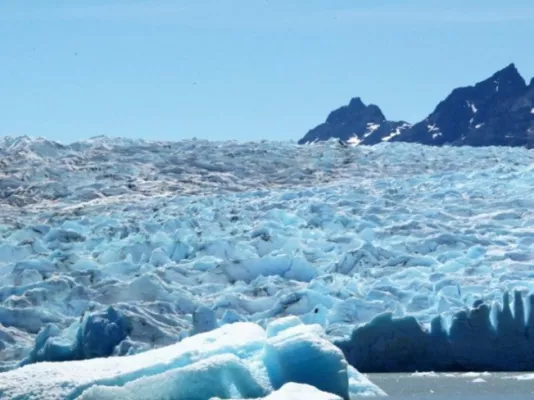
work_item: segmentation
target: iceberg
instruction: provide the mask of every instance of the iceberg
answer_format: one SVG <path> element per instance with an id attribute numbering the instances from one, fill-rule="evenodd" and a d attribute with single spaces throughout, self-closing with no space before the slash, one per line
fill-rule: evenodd
<path id="1" fill-rule="evenodd" d="M 94 358 L 90 360 L 59 362 L 42 362 L 25 366 L 0 374 L 0 397 L 12 399 L 67 399 L 94 400 L 117 399 L 179 399 L 196 400 L 237 398 L 241 399 L 264 398 L 272 400 L 305 397 L 314 400 L 339 399 L 348 400 L 357 395 L 384 396 L 384 392 L 347 364 L 341 351 L 326 339 L 323 329 L 318 325 L 304 325 L 297 317 L 287 317 L 275 321 L 265 329 L 251 322 L 238 322 L 187 338 L 173 345 L 137 354 L 120 357 Z M 62 354 L 63 349 L 55 348 Z"/>

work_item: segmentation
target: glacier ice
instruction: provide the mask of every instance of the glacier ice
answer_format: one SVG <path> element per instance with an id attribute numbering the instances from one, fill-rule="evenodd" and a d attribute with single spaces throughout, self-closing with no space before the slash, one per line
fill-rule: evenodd
<path id="1" fill-rule="evenodd" d="M 511 306 L 509 293 L 504 293 L 502 303 L 487 304 L 478 299 L 469 310 L 463 310 L 454 314 L 449 327 L 445 326 L 442 317 L 436 316 L 431 322 L 429 327 L 423 327 L 412 315 L 394 319 L 391 313 L 381 314 L 368 323 L 355 329 L 350 338 L 336 341 L 336 345 L 342 349 L 349 363 L 360 371 L 369 372 L 455 371 L 534 371 L 534 295 L 528 295 L 526 304 L 520 291 L 516 291 Z"/>
<path id="2" fill-rule="evenodd" d="M 341 400 L 342 398 L 336 395 L 330 393 L 326 393 L 317 389 L 312 386 L 304 384 L 287 383 L 279 390 L 274 392 L 263 398 L 265 400 L 299 400 L 303 399 L 316 400 Z"/>
<path id="3" fill-rule="evenodd" d="M 29 365 L 0 374 L 0 397 L 14 399 L 77 399 L 91 400 L 120 399 L 177 399 L 204 400 L 214 398 L 250 398 L 285 399 L 310 393 L 310 399 L 339 399 L 348 400 L 357 395 L 380 396 L 386 394 L 347 364 L 341 351 L 330 342 L 319 325 L 305 325 L 295 317 L 276 321 L 265 330 L 251 322 L 238 322 L 187 338 L 177 344 L 133 355 L 56 363 L 43 362 Z M 108 321 L 117 320 L 116 315 L 108 315 Z"/>
<path id="4" fill-rule="evenodd" d="M 534 151 L 516 148 L 430 148 L 414 144 L 385 143 L 372 147 L 342 147 L 336 141 L 304 146 L 286 142 L 237 143 L 200 141 L 158 142 L 99 137 L 67 145 L 26 137 L 2 137 L 0 147 L 0 372 L 28 363 L 132 354 L 173 344 L 192 334 L 247 321 L 265 327 L 274 319 L 294 315 L 307 324 L 320 324 L 332 341 L 347 340 L 354 328 L 368 324 L 378 315 L 389 312 L 395 318 L 412 318 L 428 326 L 438 314 L 447 327 L 458 312 L 481 300 L 488 304 L 510 291 L 533 292 L 532 265 L 534 258 Z M 101 345 L 91 340 L 95 333 L 106 336 Z M 118 318 L 108 315 L 110 306 Z"/>

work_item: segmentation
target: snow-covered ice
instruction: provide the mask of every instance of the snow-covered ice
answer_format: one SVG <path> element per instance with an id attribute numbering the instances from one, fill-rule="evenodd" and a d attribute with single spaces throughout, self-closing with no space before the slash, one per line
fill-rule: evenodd
<path id="1" fill-rule="evenodd" d="M 265 327 L 269 321 L 289 315 L 298 316 L 305 324 L 321 324 L 332 341 L 347 339 L 353 329 L 388 311 L 396 318 L 410 316 L 427 325 L 439 313 L 448 328 L 455 313 L 473 305 L 476 300 L 499 301 L 506 290 L 530 293 L 534 286 L 532 267 L 534 256 L 534 152 L 518 148 L 438 148 L 402 143 L 385 143 L 375 146 L 342 147 L 335 141 L 305 146 L 284 142 L 235 143 L 194 140 L 179 142 L 154 142 L 100 137 L 68 145 L 24 137 L 0 138 L 0 367 L 5 370 L 36 361 L 77 359 L 132 354 L 175 343 L 190 335 L 237 322 L 253 322 Z M 95 341 L 95 335 L 104 335 L 105 341 Z"/>
<path id="2" fill-rule="evenodd" d="M 198 334 L 173 345 L 135 355 L 58 363 L 42 363 L 26 366 L 0 375 L 0 398 L 44 399 L 48 400 L 61 399 L 100 400 L 113 399 L 143 400 L 174 399 L 203 400 L 215 398 L 265 398 L 271 400 L 279 399 L 304 398 L 312 400 L 348 400 L 357 395 L 381 396 L 386 394 L 347 364 L 340 350 L 324 338 L 322 327 L 315 325 L 305 325 L 294 316 L 276 321 L 265 330 L 257 325 L 248 322 L 231 324 L 206 333 Z"/>

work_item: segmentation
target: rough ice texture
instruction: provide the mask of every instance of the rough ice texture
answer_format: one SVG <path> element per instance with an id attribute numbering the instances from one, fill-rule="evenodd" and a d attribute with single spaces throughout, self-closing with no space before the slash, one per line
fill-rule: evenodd
<path id="1" fill-rule="evenodd" d="M 335 142 L 304 146 L 288 143 L 212 143 L 203 141 L 153 142 L 122 139 L 97 138 L 68 145 L 24 137 L 0 139 L 0 368 L 6 370 L 24 363 L 132 354 L 174 343 L 193 333 L 240 321 L 252 321 L 264 327 L 271 320 L 291 314 L 305 322 L 321 324 L 331 339 L 345 338 L 356 327 L 387 311 L 395 317 L 412 316 L 424 324 L 440 313 L 446 321 L 478 299 L 492 301 L 508 290 L 533 291 L 532 268 L 534 257 L 534 152 L 523 149 L 497 148 L 437 148 L 395 143 L 347 148 Z"/>
<path id="2" fill-rule="evenodd" d="M 199 334 L 167 347 L 125 357 L 96 358 L 91 360 L 56 363 L 41 363 L 30 365 L 0 374 L 0 398 L 13 399 L 65 399 L 96 400 L 176 399 L 203 400 L 214 398 L 266 398 L 272 400 L 286 398 L 296 398 L 296 391 L 311 395 L 307 398 L 320 400 L 333 399 L 349 400 L 357 395 L 377 396 L 385 393 L 347 364 L 341 351 L 325 338 L 322 328 L 317 325 L 305 325 L 295 319 L 286 324 L 278 323 L 277 329 L 267 332 L 257 325 L 248 322 L 231 324 L 206 333 Z"/>
<path id="3" fill-rule="evenodd" d="M 470 310 L 457 312 L 453 317 L 451 327 L 446 329 L 440 316 L 433 319 L 428 330 L 421 326 L 413 317 L 393 318 L 390 313 L 378 316 L 370 322 L 356 329 L 349 340 L 341 340 L 336 343 L 343 351 L 349 363 L 360 371 L 367 372 L 455 371 L 534 371 L 534 295 L 529 295 L 526 308 L 520 292 L 515 292 L 512 307 L 508 293 L 504 294 L 502 304 L 496 303 L 491 306 L 478 300 Z"/>
<path id="4" fill-rule="evenodd" d="M 338 396 L 333 394 L 320 391 L 312 386 L 303 384 L 288 383 L 284 385 L 281 389 L 268 395 L 269 396 L 262 398 L 265 400 L 300 400 L 304 399 L 309 400 L 342 400 L 342 398 Z"/>

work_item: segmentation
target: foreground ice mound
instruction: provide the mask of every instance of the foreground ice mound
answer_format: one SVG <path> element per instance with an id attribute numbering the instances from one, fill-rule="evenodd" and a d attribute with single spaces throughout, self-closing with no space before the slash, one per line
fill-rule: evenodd
<path id="1" fill-rule="evenodd" d="M 508 293 L 504 294 L 502 305 L 497 303 L 490 306 L 478 300 L 470 310 L 457 312 L 453 317 L 449 330 L 440 316 L 433 319 L 429 329 L 425 329 L 413 317 L 393 318 L 391 313 L 380 315 L 368 323 L 355 329 L 350 339 L 337 341 L 336 344 L 341 348 L 350 364 L 363 372 L 460 371 L 534 371 L 534 295 L 529 295 L 526 308 L 520 292 L 515 292 L 513 306 L 511 307 Z"/>
<path id="2" fill-rule="evenodd" d="M 346 363 L 341 351 L 327 340 L 321 327 L 317 325 L 304 325 L 297 318 L 288 317 L 270 324 L 266 331 L 256 324 L 248 323 L 235 323 L 212 331 L 187 338 L 174 345 L 134 355 L 57 363 L 45 362 L 24 367 L 0 374 L 0 398 L 19 399 L 81 399 L 85 400 L 128 399 L 172 399 L 203 400 L 214 398 L 266 398 L 270 400 L 281 399 L 302 398 L 322 400 L 339 399 L 347 400 L 356 395 L 385 395 L 382 391 Z"/>

